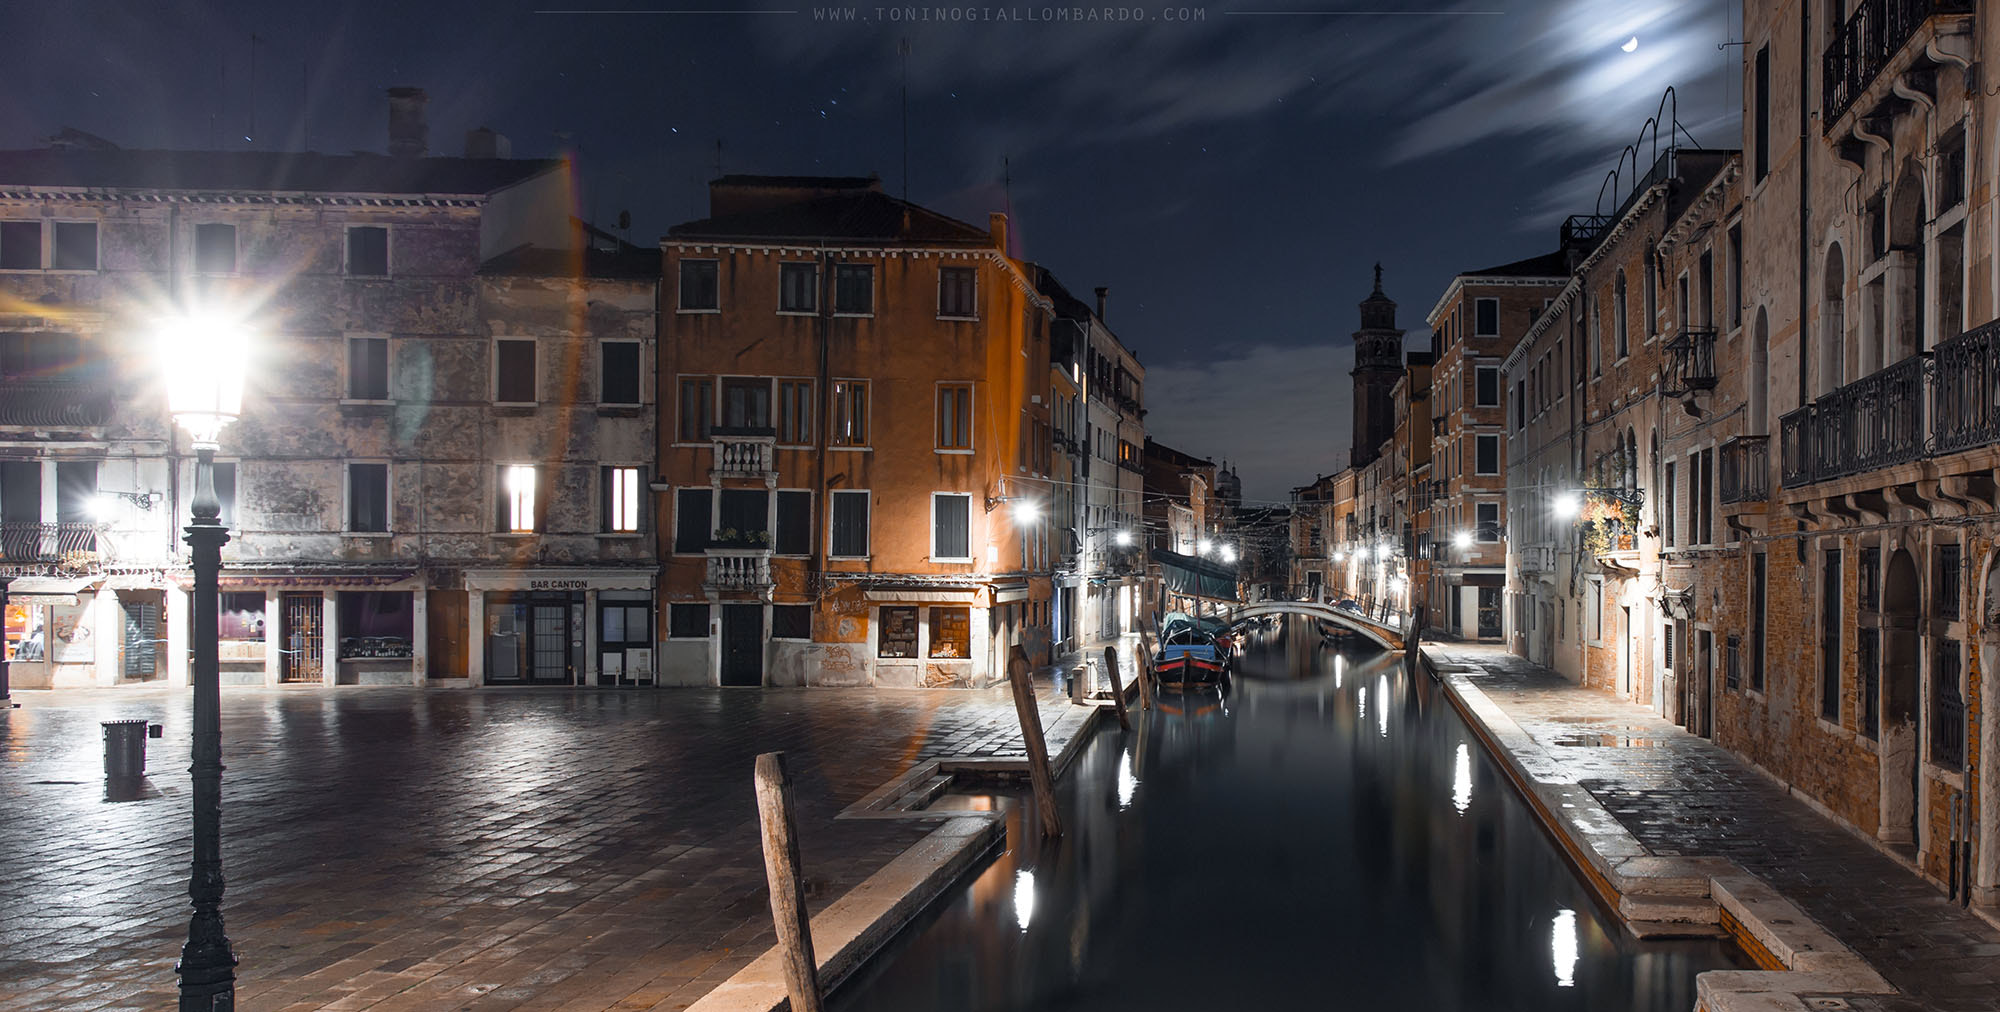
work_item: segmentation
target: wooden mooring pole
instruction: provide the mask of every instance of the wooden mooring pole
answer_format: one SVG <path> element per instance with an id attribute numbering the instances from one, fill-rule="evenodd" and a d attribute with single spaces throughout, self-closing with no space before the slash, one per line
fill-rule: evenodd
<path id="1" fill-rule="evenodd" d="M 1122 730 L 1130 731 L 1131 726 L 1126 707 L 1117 651 L 1114 646 L 1107 645 L 1104 649 L 1104 661 L 1111 684 L 1117 717 Z"/>
<path id="2" fill-rule="evenodd" d="M 1052 839 L 1062 836 L 1061 820 L 1056 807 L 1051 771 L 1029 664 L 1025 656 L 1017 649 L 1009 661 L 1010 683 L 1021 727 L 1030 770 L 1030 775 L 1043 835 Z"/>
<path id="3" fill-rule="evenodd" d="M 792 1012 L 822 1012 L 823 1008 L 805 898 L 789 776 L 782 751 L 757 756 L 754 778 L 771 909 L 778 942 L 784 958 L 787 991 Z"/>

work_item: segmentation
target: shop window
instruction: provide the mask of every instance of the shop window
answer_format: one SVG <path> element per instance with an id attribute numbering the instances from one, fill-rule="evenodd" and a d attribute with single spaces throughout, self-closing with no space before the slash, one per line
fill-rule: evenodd
<path id="1" fill-rule="evenodd" d="M 40 221 L 0 221 L 0 270 L 39 270 L 42 266 L 42 229 Z"/>
<path id="2" fill-rule="evenodd" d="M 705 487 L 677 489 L 674 551 L 678 554 L 703 554 L 710 543 L 713 530 L 712 518 L 713 500 L 711 488 Z"/>
<path id="3" fill-rule="evenodd" d="M 389 248 L 387 228 L 382 226 L 354 226 L 347 229 L 346 272 L 349 276 L 382 277 L 389 275 Z"/>
<path id="4" fill-rule="evenodd" d="M 809 314 L 817 312 L 818 277 L 817 264 L 809 262 L 787 262 L 780 265 L 780 312 Z"/>
<path id="5" fill-rule="evenodd" d="M 602 507 L 601 514 L 602 530 L 608 533 L 634 533 L 640 531 L 641 481 L 641 469 L 633 466 L 606 466 L 601 468 Z"/>
<path id="6" fill-rule="evenodd" d="M 930 610 L 930 633 L 929 656 L 933 658 L 969 658 L 971 649 L 969 608 L 933 606 Z"/>
<path id="7" fill-rule="evenodd" d="M 811 605 L 774 605 L 772 609 L 771 634 L 772 639 L 805 640 L 811 639 Z"/>
<path id="8" fill-rule="evenodd" d="M 878 658 L 914 658 L 918 656 L 917 608 L 910 606 L 885 606 L 880 609 L 880 632 L 878 646 Z"/>
<path id="9" fill-rule="evenodd" d="M 638 341 L 618 340 L 600 341 L 600 404 L 620 406 L 637 405 L 641 403 L 641 345 Z"/>
<path id="10" fill-rule="evenodd" d="M 238 252 L 236 227 L 230 224 L 204 223 L 195 225 L 194 271 L 199 274 L 234 274 L 237 269 Z"/>
<path id="11" fill-rule="evenodd" d="M 343 659 L 387 658 L 408 658 L 412 656 L 413 632 L 412 593 L 383 591 L 343 592 L 337 594 L 339 640 L 339 657 Z"/>
<path id="12" fill-rule="evenodd" d="M 52 268 L 58 270 L 93 271 L 98 268 L 98 225 L 94 222 L 56 222 L 53 229 Z"/>
<path id="13" fill-rule="evenodd" d="M 265 635 L 265 594 L 261 591 L 227 592 L 220 595 L 218 618 L 219 639 L 226 641 L 263 640 Z"/>
<path id="14" fill-rule="evenodd" d="M 865 490 L 837 490 L 829 493 L 831 519 L 830 558 L 866 558 L 870 553 L 870 493 Z"/>
<path id="15" fill-rule="evenodd" d="M 718 261 L 711 259 L 699 260 L 682 260 L 679 264 L 679 309 L 686 311 L 715 311 L 719 306 Z"/>
<path id="16" fill-rule="evenodd" d="M 675 639 L 705 639 L 709 636 L 710 614 L 710 606 L 705 604 L 672 604 L 669 608 L 669 637 Z"/>
<path id="17" fill-rule="evenodd" d="M 644 603 L 631 603 L 610 600 L 600 603 L 599 633 L 598 684 L 603 685 L 653 684 L 653 633 L 650 607 Z"/>
<path id="18" fill-rule="evenodd" d="M 841 315 L 873 315 L 874 269 L 872 265 L 862 264 L 841 264 L 836 267 L 835 313 Z"/>

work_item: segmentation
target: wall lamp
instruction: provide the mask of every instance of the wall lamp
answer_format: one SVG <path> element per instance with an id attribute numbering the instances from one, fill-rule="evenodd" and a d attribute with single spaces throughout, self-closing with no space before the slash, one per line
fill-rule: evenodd
<path id="1" fill-rule="evenodd" d="M 137 492 L 99 489 L 91 505 L 92 510 L 100 519 L 108 515 L 115 500 L 123 500 L 141 511 L 150 512 L 156 503 L 163 501 L 162 493 L 155 491 Z"/>

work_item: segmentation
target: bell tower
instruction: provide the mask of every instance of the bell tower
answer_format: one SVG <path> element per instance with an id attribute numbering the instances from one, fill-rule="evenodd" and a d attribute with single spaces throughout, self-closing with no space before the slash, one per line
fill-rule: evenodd
<path id="1" fill-rule="evenodd" d="M 1353 335 L 1355 348 L 1355 366 L 1351 373 L 1353 380 L 1353 443 L 1349 465 L 1359 468 L 1373 461 L 1394 432 L 1393 387 L 1403 373 L 1403 331 L 1396 327 L 1396 303 L 1387 297 L 1382 290 L 1382 268 L 1379 263 L 1374 266 L 1374 289 L 1359 305 L 1361 326 Z"/>

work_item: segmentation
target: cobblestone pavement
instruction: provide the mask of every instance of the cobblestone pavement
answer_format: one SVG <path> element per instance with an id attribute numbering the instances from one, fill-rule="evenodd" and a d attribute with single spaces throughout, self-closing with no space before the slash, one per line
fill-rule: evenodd
<path id="1" fill-rule="evenodd" d="M 750 774 L 756 753 L 785 749 L 794 779 L 810 902 L 822 908 L 929 831 L 927 820 L 833 820 L 843 808 L 927 757 L 1024 755 L 1010 696 L 999 690 L 439 690 L 231 688 L 223 693 L 225 918 L 239 961 L 237 998 L 242 1009 L 679 1009 L 767 949 L 771 938 Z M 0 716 L 0 850 L 7 857 L 7 887 L 0 891 L 0 1009 L 171 1008 L 188 913 L 190 700 L 185 692 L 122 689 L 16 693 L 23 706 Z M 99 720 L 133 718 L 164 723 L 165 738 L 149 742 L 149 785 L 139 801 L 106 801 Z M 1060 702 L 1044 692 L 1044 722 L 1054 751 L 1082 726 L 1081 710 Z"/>
<path id="2" fill-rule="evenodd" d="M 1762 878 L 1877 968 L 1904 995 L 1889 999 L 1849 997 L 1855 1009 L 2000 1010 L 2000 931 L 1948 901 L 1940 890 L 1813 809 L 1725 750 L 1682 730 L 1643 708 L 1566 681 L 1553 672 L 1494 647 L 1426 643 L 1433 656 L 1475 668 L 1472 680 L 1547 751 L 1561 773 L 1548 779 L 1573 782 L 1586 789 L 1655 855 L 1724 856 Z"/>

